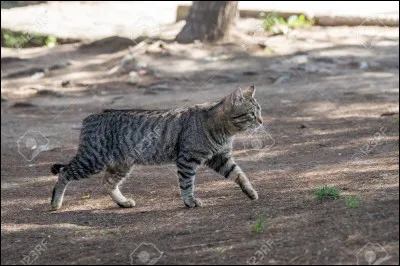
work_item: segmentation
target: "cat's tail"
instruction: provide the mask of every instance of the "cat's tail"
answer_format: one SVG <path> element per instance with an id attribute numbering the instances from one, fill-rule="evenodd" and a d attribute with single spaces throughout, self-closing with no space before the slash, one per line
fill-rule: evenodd
<path id="1" fill-rule="evenodd" d="M 61 169 L 65 167 L 67 165 L 61 164 L 54 164 L 51 168 L 51 173 L 55 175 L 58 175 L 60 173 Z"/>

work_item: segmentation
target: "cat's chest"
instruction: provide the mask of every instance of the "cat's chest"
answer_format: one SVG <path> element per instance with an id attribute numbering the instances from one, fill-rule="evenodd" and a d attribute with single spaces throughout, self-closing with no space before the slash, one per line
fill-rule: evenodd
<path id="1" fill-rule="evenodd" d="M 214 141 L 211 142 L 213 143 L 209 143 L 208 146 L 210 154 L 211 158 L 212 157 L 216 155 L 231 152 L 233 145 L 233 140 L 231 139 L 226 139 L 226 140 L 218 142 Z"/>

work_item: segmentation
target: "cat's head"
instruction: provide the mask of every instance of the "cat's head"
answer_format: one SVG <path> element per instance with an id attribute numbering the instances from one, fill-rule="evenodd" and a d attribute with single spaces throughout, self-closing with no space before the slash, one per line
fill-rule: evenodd
<path id="1" fill-rule="evenodd" d="M 263 122 L 261 114 L 261 108 L 254 97 L 256 88 L 253 86 L 251 86 L 247 89 L 242 91 L 241 87 L 237 89 L 225 99 L 225 107 L 227 111 L 226 114 L 230 117 L 228 118 L 237 131 L 242 131 L 260 126 Z"/>

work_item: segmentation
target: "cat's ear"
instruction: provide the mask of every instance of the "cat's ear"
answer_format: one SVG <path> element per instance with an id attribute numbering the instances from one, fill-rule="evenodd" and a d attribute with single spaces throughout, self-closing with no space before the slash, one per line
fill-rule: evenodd
<path id="1" fill-rule="evenodd" d="M 232 105 L 234 105 L 240 102 L 243 97 L 243 94 L 241 88 L 237 88 L 230 96 L 230 100 Z"/>
<path id="2" fill-rule="evenodd" d="M 251 97 L 254 98 L 255 92 L 256 90 L 254 85 L 250 86 L 246 91 L 246 94 Z"/>

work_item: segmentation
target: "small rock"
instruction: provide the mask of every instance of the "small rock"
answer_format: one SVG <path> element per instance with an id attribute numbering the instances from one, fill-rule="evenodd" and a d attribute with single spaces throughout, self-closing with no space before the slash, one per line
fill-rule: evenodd
<path id="1" fill-rule="evenodd" d="M 45 75 L 45 73 L 43 72 L 37 72 L 31 76 L 31 79 L 35 80 L 43 78 Z"/>
<path id="2" fill-rule="evenodd" d="M 127 82 L 131 85 L 136 85 L 137 83 L 137 82 L 139 75 L 136 71 L 131 71 L 129 74 L 129 82 Z"/>
<path id="3" fill-rule="evenodd" d="M 365 70 L 369 69 L 369 65 L 368 62 L 364 61 L 363 61 L 359 63 L 359 69 L 364 70 Z"/>
<path id="4" fill-rule="evenodd" d="M 319 62 L 331 64 L 335 63 L 335 60 L 331 57 L 321 56 L 323 57 L 318 57 L 314 59 L 315 62 Z"/>
<path id="5" fill-rule="evenodd" d="M 41 90 L 37 90 L 36 95 L 39 96 L 54 96 L 59 97 L 63 95 L 58 92 L 53 90 L 45 89 L 39 89 Z"/>
<path id="6" fill-rule="evenodd" d="M 393 116 L 399 113 L 391 112 L 384 112 L 386 113 L 382 113 L 381 116 L 382 117 L 389 116 Z"/>
<path id="7" fill-rule="evenodd" d="M 282 99 L 281 102 L 283 104 L 291 104 L 292 102 L 293 101 L 289 100 Z"/>
<path id="8" fill-rule="evenodd" d="M 177 88 L 166 83 L 162 83 L 160 84 L 156 84 L 152 86 L 149 87 L 150 90 L 155 91 L 169 91 L 177 89 Z"/>
<path id="9" fill-rule="evenodd" d="M 307 127 L 303 124 L 300 124 L 300 128 L 303 129 Z"/>
<path id="10" fill-rule="evenodd" d="M 60 63 L 55 64 L 45 69 L 49 70 L 47 71 L 61 69 L 71 65 L 71 63 L 67 61 L 64 61 L 60 60 Z"/>
<path id="11" fill-rule="evenodd" d="M 37 106 L 31 103 L 25 102 L 17 102 L 13 104 L 12 107 L 17 108 L 26 108 L 35 107 Z"/>
<path id="12" fill-rule="evenodd" d="M 258 72 L 256 71 L 249 70 L 247 71 L 242 72 L 243 75 L 249 76 L 258 75 Z"/>
<path id="13" fill-rule="evenodd" d="M 166 55 L 170 55 L 170 53 L 167 47 L 168 45 L 168 44 L 162 41 L 154 41 L 152 44 L 148 45 L 145 51 L 146 54 L 157 54 Z"/>
<path id="14" fill-rule="evenodd" d="M 156 91 L 148 91 L 148 90 L 143 93 L 146 95 L 156 95 L 159 93 Z"/>
<path id="15" fill-rule="evenodd" d="M 296 64 L 304 64 L 308 62 L 308 59 L 306 55 L 297 55 L 299 56 L 295 56 L 290 59 L 291 63 Z"/>
<path id="16" fill-rule="evenodd" d="M 65 80 L 61 82 L 61 86 L 64 87 L 68 86 L 68 84 L 69 86 L 71 82 L 69 80 Z"/>
<path id="17" fill-rule="evenodd" d="M 147 63 L 140 62 L 136 64 L 135 69 L 137 72 L 141 70 L 147 69 L 148 67 Z"/>
<path id="18" fill-rule="evenodd" d="M 135 78 L 134 79 L 138 77 L 138 73 L 136 71 L 132 71 L 129 73 L 129 77 L 131 78 Z"/>

